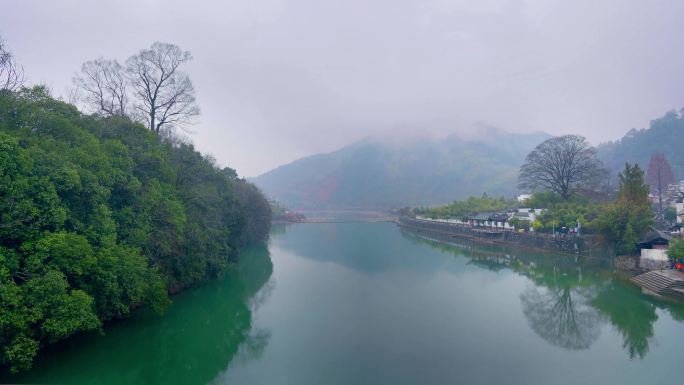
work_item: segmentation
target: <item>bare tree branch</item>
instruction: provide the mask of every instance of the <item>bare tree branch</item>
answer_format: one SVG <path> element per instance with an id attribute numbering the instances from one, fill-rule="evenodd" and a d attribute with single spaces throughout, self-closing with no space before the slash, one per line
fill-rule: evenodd
<path id="1" fill-rule="evenodd" d="M 24 75 L 23 68 L 17 64 L 13 55 L 9 50 L 0 36 L 0 91 L 16 91 L 24 84 Z"/>
<path id="2" fill-rule="evenodd" d="M 74 85 L 83 93 L 83 100 L 86 104 L 86 107 L 93 112 L 103 116 L 125 116 L 128 112 L 128 105 L 127 82 L 126 75 L 124 67 L 115 60 L 107 60 L 100 58 L 96 60 L 85 62 L 82 66 L 81 73 L 73 78 Z"/>
<path id="3" fill-rule="evenodd" d="M 194 88 L 190 79 L 186 74 L 178 70 L 182 64 L 192 59 L 191 54 L 187 51 L 182 51 L 178 46 L 171 44 L 156 42 L 148 49 L 142 50 L 127 60 L 127 72 L 136 102 L 135 109 L 141 116 L 141 120 L 145 121 L 149 129 L 158 133 L 165 127 L 182 126 L 192 122 L 193 118 L 199 115 L 199 109 L 195 103 Z"/>
<path id="4" fill-rule="evenodd" d="M 573 135 L 566 135 L 549 139 L 539 145 L 529 154 L 520 170 L 519 181 L 519 187 L 526 189 L 546 189 L 557 193 L 567 200 L 573 192 L 580 188 L 594 186 L 602 174 L 603 167 L 601 163 L 596 157 L 596 150 L 590 146 L 584 137 Z"/>

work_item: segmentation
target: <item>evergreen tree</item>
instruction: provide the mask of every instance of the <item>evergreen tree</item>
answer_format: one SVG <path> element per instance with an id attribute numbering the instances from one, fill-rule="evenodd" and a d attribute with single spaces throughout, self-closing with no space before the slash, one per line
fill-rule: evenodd
<path id="1" fill-rule="evenodd" d="M 619 175 L 619 189 L 617 202 L 605 206 L 596 221 L 596 227 L 615 247 L 618 254 L 635 252 L 639 237 L 653 225 L 653 216 L 648 198 L 649 188 L 644 182 L 644 173 L 638 164 L 631 165 L 627 162 L 624 169 Z"/>

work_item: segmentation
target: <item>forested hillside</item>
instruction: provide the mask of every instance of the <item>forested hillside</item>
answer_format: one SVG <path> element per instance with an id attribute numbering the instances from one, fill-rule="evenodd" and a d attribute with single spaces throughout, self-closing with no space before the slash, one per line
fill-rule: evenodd
<path id="1" fill-rule="evenodd" d="M 15 370 L 28 367 L 40 346 L 60 340 L 80 331 L 99 328 L 107 319 L 124 317 L 137 306 L 150 306 L 160 311 L 169 301 L 168 294 L 220 273 L 237 256 L 242 245 L 266 239 L 270 224 L 269 204 L 254 186 L 238 177 L 232 169 L 218 167 L 211 158 L 202 156 L 191 144 L 163 139 L 143 126 L 123 117 L 101 118 L 83 115 L 72 105 L 53 99 L 44 87 L 36 87 L 15 92 L 0 92 L 0 304 L 0 361 Z"/>
<path id="2" fill-rule="evenodd" d="M 649 129 L 632 129 L 620 140 L 603 144 L 598 147 L 599 157 L 610 170 L 615 174 L 624 167 L 625 162 L 641 164 L 642 168 L 647 167 L 650 157 L 656 153 L 663 153 L 670 164 L 675 175 L 678 180 L 684 179 L 684 115 L 675 111 L 670 111 L 662 117 L 651 121 Z"/>
<path id="3" fill-rule="evenodd" d="M 528 152 L 549 136 L 543 133 L 523 134 L 506 133 L 490 127 L 480 127 L 479 138 L 462 139 L 455 135 L 441 140 L 423 139 L 400 143 L 389 143 L 381 140 L 367 139 L 345 147 L 335 152 L 307 157 L 273 170 L 254 179 L 255 183 L 266 193 L 293 208 L 384 208 L 411 205 L 439 204 L 474 195 L 478 196 L 485 192 L 497 196 L 503 195 L 510 196 L 516 193 L 518 169 Z"/>

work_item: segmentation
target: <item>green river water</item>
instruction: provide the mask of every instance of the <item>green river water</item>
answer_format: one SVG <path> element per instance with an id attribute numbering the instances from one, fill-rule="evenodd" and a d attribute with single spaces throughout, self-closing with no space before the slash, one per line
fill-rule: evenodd
<path id="1" fill-rule="evenodd" d="M 239 264 L 219 279 L 175 296 L 173 304 L 162 317 L 142 310 L 131 319 L 106 325 L 102 333 L 84 334 L 43 350 L 31 371 L 12 377 L 0 377 L 0 383 L 81 384 L 241 384 L 306 385 L 345 384 L 682 384 L 684 349 L 684 306 L 654 300 L 619 278 L 607 262 L 595 259 L 440 243 L 406 232 L 391 223 L 348 223 L 340 224 L 299 224 L 274 228 L 269 245 L 246 250 Z"/>

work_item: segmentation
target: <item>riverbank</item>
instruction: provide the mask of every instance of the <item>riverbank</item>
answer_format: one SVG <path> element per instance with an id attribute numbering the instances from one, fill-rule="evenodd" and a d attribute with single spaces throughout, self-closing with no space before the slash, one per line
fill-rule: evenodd
<path id="1" fill-rule="evenodd" d="M 259 248 L 219 279 L 181 293 L 162 317 L 147 311 L 138 312 L 128 321 L 106 325 L 104 334 L 90 333 L 47 349 L 30 372 L 0 376 L 0 383 L 47 383 L 59 385 L 123 384 L 140 385 L 273 384 L 287 383 L 300 385 L 373 383 L 398 385 L 455 383 L 486 384 L 494 382 L 572 385 L 595 383 L 644 384 L 656 374 L 667 383 L 677 383 L 677 356 L 684 338 L 678 331 L 684 319 L 684 307 L 642 295 L 640 290 L 616 276 L 611 259 L 563 255 L 468 242 L 447 236 L 411 232 L 389 223 L 279 225 L 272 230 L 268 248 Z M 556 373 L 577 370 L 575 378 Z M 483 371 L 483 363 L 502 370 Z"/>
<path id="2" fill-rule="evenodd" d="M 521 233 L 499 228 L 485 227 L 471 227 L 453 223 L 432 221 L 402 216 L 396 222 L 400 227 L 420 232 L 429 232 L 485 244 L 491 244 L 542 251 L 551 251 L 563 254 L 590 254 L 594 253 L 607 254 L 607 252 L 594 237 L 570 235 L 562 236 L 552 236 L 545 234 L 528 232 Z"/>
<path id="3" fill-rule="evenodd" d="M 245 354 L 239 347 L 247 346 L 256 352 L 265 345 L 265 336 L 253 326 L 253 313 L 259 301 L 264 300 L 259 294 L 273 274 L 273 265 L 266 245 L 254 245 L 245 248 L 237 261 L 220 276 L 201 285 L 190 287 L 173 297 L 173 302 L 162 316 L 146 308 L 139 309 L 132 313 L 130 318 L 106 323 L 101 330 L 82 333 L 48 346 L 38 355 L 32 369 L 15 374 L 0 369 L 0 384 L 31 384 L 84 385 L 103 384 L 152 385 L 163 384 L 204 385 L 216 378 L 231 360 Z"/>

